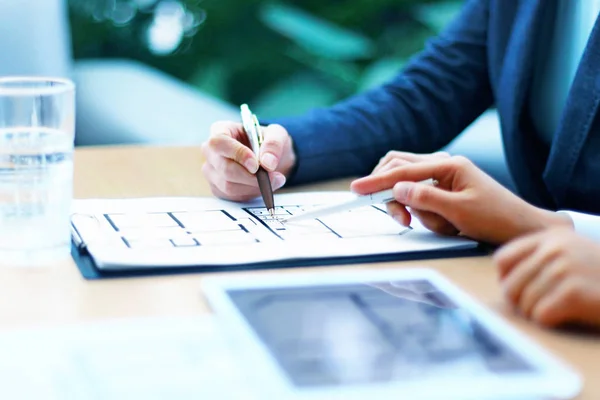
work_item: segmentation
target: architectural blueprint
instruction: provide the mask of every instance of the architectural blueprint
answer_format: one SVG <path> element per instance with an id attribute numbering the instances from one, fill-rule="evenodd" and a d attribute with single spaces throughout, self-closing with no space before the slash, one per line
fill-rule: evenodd
<path id="1" fill-rule="evenodd" d="M 442 238 L 428 231 L 415 221 L 410 228 L 401 226 L 387 214 L 383 205 L 365 207 L 312 220 L 286 223 L 285 218 L 328 203 L 346 200 L 353 195 L 345 192 L 315 192 L 276 196 L 276 212 L 272 218 L 259 201 L 241 204 L 210 198 L 154 198 L 111 200 L 76 200 L 72 220 L 75 238 L 82 246 L 86 246 L 97 263 L 107 268 L 119 268 L 125 266 L 166 266 L 247 264 L 289 259 L 352 256 L 388 253 L 474 247 L 474 242 L 460 238 Z"/>

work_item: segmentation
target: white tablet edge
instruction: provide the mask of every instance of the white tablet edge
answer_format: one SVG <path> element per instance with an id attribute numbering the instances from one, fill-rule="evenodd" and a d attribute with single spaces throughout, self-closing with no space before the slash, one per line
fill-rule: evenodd
<path id="1" fill-rule="evenodd" d="M 501 378 L 478 379 L 474 382 L 469 382 L 470 387 L 479 386 L 487 392 L 496 393 L 501 399 L 515 392 L 515 386 L 524 397 L 539 395 L 541 387 L 555 399 L 567 399 L 575 397 L 582 389 L 582 379 L 575 371 L 454 284 L 437 272 L 426 268 L 392 269 L 345 271 L 288 272 L 280 274 L 241 275 L 222 277 L 208 277 L 203 279 L 202 286 L 207 299 L 235 343 L 236 351 L 243 352 L 242 359 L 252 366 L 252 371 L 261 382 L 260 388 L 273 395 L 302 399 L 335 398 L 360 399 L 375 395 L 377 399 L 397 398 L 399 392 L 411 399 L 417 399 L 416 387 L 411 388 L 409 384 L 395 382 L 383 385 L 349 385 L 345 387 L 312 388 L 299 390 L 292 385 L 287 376 L 227 294 L 227 290 L 284 287 L 299 287 L 374 282 L 382 280 L 405 280 L 424 279 L 429 280 L 461 307 L 467 310 L 489 330 L 509 345 L 540 373 L 533 376 L 506 375 Z M 448 400 L 451 386 L 460 392 L 461 382 L 436 380 L 437 387 L 444 387 L 440 393 L 433 384 L 431 392 L 423 398 L 443 394 Z M 458 395 L 464 400 L 464 393 Z"/>

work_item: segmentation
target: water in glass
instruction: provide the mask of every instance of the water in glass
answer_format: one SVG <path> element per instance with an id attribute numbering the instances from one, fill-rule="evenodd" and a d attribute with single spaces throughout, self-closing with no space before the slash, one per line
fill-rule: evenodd
<path id="1" fill-rule="evenodd" d="M 73 136 L 59 130 L 44 128 L 26 127 L 0 128 L 0 261 L 4 264 L 38 265 L 65 258 L 69 254 L 70 242 L 70 227 L 68 223 L 72 196 L 73 152 Z"/>

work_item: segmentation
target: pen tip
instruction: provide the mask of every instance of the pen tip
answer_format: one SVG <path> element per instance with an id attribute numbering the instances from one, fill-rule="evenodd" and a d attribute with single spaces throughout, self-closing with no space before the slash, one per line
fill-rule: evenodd
<path id="1" fill-rule="evenodd" d="M 269 210 L 268 210 L 271 217 L 274 217 L 275 213 L 275 210 L 273 208 L 269 208 Z"/>

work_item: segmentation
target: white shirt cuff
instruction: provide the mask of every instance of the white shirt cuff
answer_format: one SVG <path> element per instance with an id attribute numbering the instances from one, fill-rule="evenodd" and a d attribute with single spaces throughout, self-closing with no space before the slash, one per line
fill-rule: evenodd
<path id="1" fill-rule="evenodd" d="M 600 216 L 570 211 L 562 210 L 558 212 L 569 215 L 572 220 L 574 225 L 575 231 L 579 234 L 595 241 L 600 242 Z"/>

